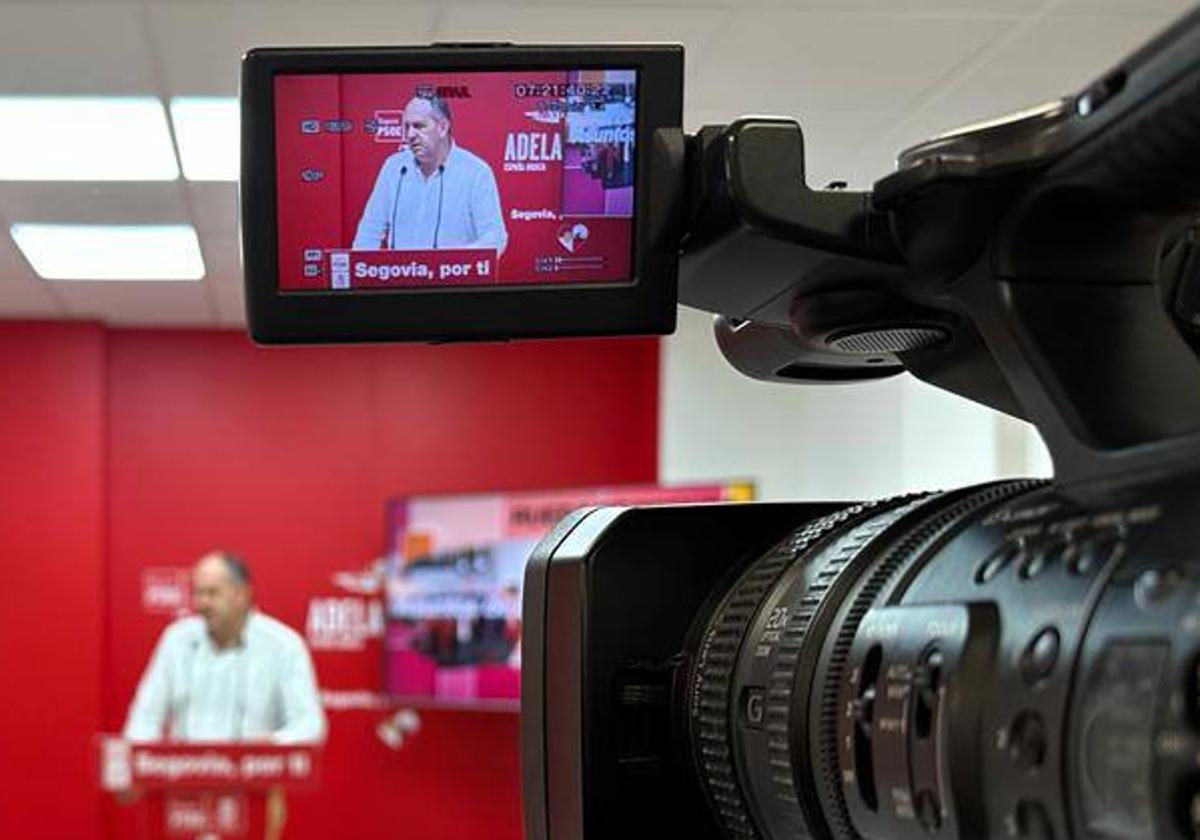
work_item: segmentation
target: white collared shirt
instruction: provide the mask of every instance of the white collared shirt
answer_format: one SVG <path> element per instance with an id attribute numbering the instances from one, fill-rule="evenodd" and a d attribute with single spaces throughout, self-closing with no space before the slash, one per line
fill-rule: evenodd
<path id="1" fill-rule="evenodd" d="M 492 248 L 502 252 L 508 242 L 495 178 L 490 166 L 476 155 L 453 144 L 442 167 L 425 177 L 410 150 L 405 149 L 389 156 L 383 163 L 358 225 L 352 246 L 355 250 L 461 248 Z"/>
<path id="2" fill-rule="evenodd" d="M 306 743 L 322 741 L 327 724 L 320 704 L 311 658 L 301 636 L 281 622 L 252 610 L 243 629 L 240 644 L 218 649 L 209 635 L 202 618 L 194 616 L 176 620 L 164 630 L 139 685 L 123 731 L 126 738 L 139 743 L 168 739 L 189 742 L 270 741 L 277 743 Z"/>

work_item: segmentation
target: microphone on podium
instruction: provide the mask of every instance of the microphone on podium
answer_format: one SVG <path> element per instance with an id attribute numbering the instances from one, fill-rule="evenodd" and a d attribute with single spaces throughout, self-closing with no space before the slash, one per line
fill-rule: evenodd
<path id="1" fill-rule="evenodd" d="M 405 176 L 408 170 L 407 164 L 401 166 L 392 202 L 392 210 L 389 224 L 385 227 L 381 247 L 385 245 L 389 248 L 394 248 L 394 233 L 399 193 Z"/>

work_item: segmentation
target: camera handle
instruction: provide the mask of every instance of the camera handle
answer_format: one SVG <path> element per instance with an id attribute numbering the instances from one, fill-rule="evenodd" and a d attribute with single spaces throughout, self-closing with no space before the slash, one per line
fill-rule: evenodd
<path id="1" fill-rule="evenodd" d="M 999 151 L 1017 150 L 1012 160 L 985 155 L 996 148 L 996 131 L 988 130 L 980 164 L 942 153 L 882 181 L 871 194 L 813 190 L 805 184 L 802 132 L 794 121 L 754 119 L 704 129 L 688 141 L 688 216 L 678 300 L 718 314 L 717 340 L 728 361 L 748 376 L 775 381 L 842 381 L 873 378 L 906 369 L 930 383 L 1035 423 L 1049 448 L 1059 483 L 1119 478 L 1122 474 L 1200 464 L 1200 361 L 1170 315 L 1165 245 L 1200 216 L 1200 69 L 1193 42 L 1200 38 L 1200 11 L 1163 36 L 1164 48 L 1147 51 L 1106 79 L 1106 90 L 1126 90 L 1097 113 L 1093 86 L 1077 99 L 1001 130 Z M 1086 100 L 1093 105 L 1077 119 L 1069 113 Z M 1199 275 L 1178 284 L 1185 293 L 1200 283 Z"/>
<path id="2" fill-rule="evenodd" d="M 1195 215 L 1162 208 L 1137 208 L 1112 200 L 1112 184 L 1041 180 L 1029 195 L 1013 200 L 1011 183 L 941 185 L 893 214 L 892 232 L 904 256 L 861 232 L 881 229 L 867 195 L 840 195 L 803 188 L 802 157 L 779 154 L 792 145 L 782 124 L 757 123 L 720 134 L 789 184 L 756 201 L 745 183 L 765 183 L 744 157 L 740 171 L 721 153 L 722 176 L 701 182 L 725 187 L 705 197 L 698 215 L 695 181 L 690 196 L 693 215 L 685 247 L 680 302 L 719 314 L 716 340 L 727 359 L 746 375 L 771 381 L 836 382 L 867 380 L 907 370 L 934 385 L 1034 423 L 1049 449 L 1060 484 L 1156 469 L 1177 471 L 1182 463 L 1200 463 L 1200 362 L 1172 319 L 1162 294 L 1163 242 Z M 882 351 L 846 350 L 848 336 L 896 342 Z M 924 346 L 900 346 L 913 336 L 944 336 Z M 812 213 L 813 205 L 837 201 L 833 210 Z M 985 210 L 994 205 L 1009 208 L 1000 219 Z M 787 213 L 793 202 L 808 206 L 809 213 Z M 772 143 L 744 142 L 752 133 Z"/>
<path id="3" fill-rule="evenodd" d="M 709 126 L 688 138 L 686 159 L 687 207 L 683 229 L 678 302 L 720 315 L 716 328 L 718 344 L 729 363 L 749 377 L 777 382 L 844 382 L 883 378 L 904 372 L 897 353 L 916 344 L 939 343 L 951 333 L 940 313 L 914 306 L 896 294 L 908 270 L 895 243 L 888 214 L 875 209 L 870 193 L 811 189 L 805 182 L 803 133 L 794 119 L 744 118 L 726 126 Z"/>
<path id="4" fill-rule="evenodd" d="M 1096 133 L 1048 168 L 1016 185 L 975 185 L 991 197 L 1010 189 L 1003 213 L 993 218 L 980 214 L 989 240 L 979 260 L 940 297 L 970 317 L 1027 418 L 1036 425 L 1050 451 L 1059 482 L 1071 483 L 1154 469 L 1177 471 L 1189 464 L 1200 469 L 1200 361 L 1173 316 L 1169 293 L 1177 286 L 1186 291 L 1200 282 L 1194 261 L 1165 259 L 1167 246 L 1200 218 L 1200 86 L 1200 74 L 1193 56 L 1189 67 L 1134 104 L 1105 131 Z M 1179 29 L 1195 42 L 1197 26 Z M 952 184 L 941 201 L 952 199 Z"/>

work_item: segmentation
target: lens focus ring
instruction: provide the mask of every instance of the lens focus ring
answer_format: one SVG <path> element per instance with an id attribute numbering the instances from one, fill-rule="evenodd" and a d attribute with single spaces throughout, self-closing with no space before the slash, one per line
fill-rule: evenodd
<path id="1" fill-rule="evenodd" d="M 731 684 L 737 657 L 744 635 L 764 596 L 786 568 L 821 539 L 845 523 L 873 509 L 877 503 L 871 502 L 850 507 L 808 523 L 748 568 L 715 610 L 699 647 L 689 693 L 689 712 L 694 753 L 700 775 L 723 826 L 732 837 L 758 838 L 734 765 L 731 744 Z"/>
<path id="2" fill-rule="evenodd" d="M 813 637 L 813 625 L 826 603 L 839 604 L 842 591 L 855 579 L 855 573 L 846 570 L 860 567 L 874 555 L 870 547 L 891 527 L 904 520 L 916 509 L 928 503 L 931 496 L 922 494 L 895 499 L 855 526 L 842 530 L 837 540 L 810 558 L 811 568 L 788 599 L 792 603 L 788 624 L 780 642 L 767 658 L 770 671 L 767 694 L 766 721 L 769 734 L 764 763 L 773 768 L 769 781 L 769 794 L 760 800 L 767 805 L 763 817 L 771 827 L 773 836 L 801 836 L 812 833 L 805 828 L 809 820 L 817 818 L 814 807 L 802 808 L 800 784 L 796 774 L 797 769 L 806 767 L 808 759 L 806 727 L 797 724 L 797 711 L 808 707 L 807 695 L 801 700 L 797 695 L 801 685 L 810 686 L 812 681 L 802 676 L 809 673 L 804 657 L 817 651 L 809 646 L 810 637 L 819 643 L 824 634 L 818 630 Z"/>
<path id="3" fill-rule="evenodd" d="M 816 733 L 813 780 L 822 800 L 821 811 L 828 821 L 832 835 L 839 837 L 855 836 L 842 788 L 837 746 L 838 691 L 844 678 L 851 644 L 864 617 L 877 602 L 889 582 L 953 530 L 969 521 L 972 515 L 1040 486 L 1040 481 L 1008 481 L 944 494 L 924 522 L 918 525 L 874 564 L 851 601 L 837 629 L 826 670 L 819 680 L 822 686 L 809 708 Z"/>

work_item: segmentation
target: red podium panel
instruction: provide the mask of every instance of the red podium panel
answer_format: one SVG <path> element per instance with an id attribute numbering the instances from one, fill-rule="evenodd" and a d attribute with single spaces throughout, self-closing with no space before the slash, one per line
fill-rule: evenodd
<path id="1" fill-rule="evenodd" d="M 234 743 L 230 744 L 133 744 L 120 738 L 106 737 L 101 741 L 100 778 L 102 790 L 114 792 L 130 790 L 194 790 L 220 788 L 257 789 L 282 787 L 287 790 L 312 789 L 319 780 L 319 750 L 315 746 Z"/>
<path id="2" fill-rule="evenodd" d="M 489 285 L 497 282 L 495 249 L 459 248 L 455 249 L 379 250 L 336 250 L 328 252 L 328 287 L 334 289 L 461 286 L 468 285 Z"/>
<path id="3" fill-rule="evenodd" d="M 286 793 L 313 789 L 319 784 L 321 751 L 317 746 L 240 743 L 196 744 L 157 743 L 136 745 L 118 737 L 105 736 L 100 739 L 98 777 L 101 788 L 117 796 L 118 800 L 144 811 L 141 821 L 145 837 L 196 838 L 226 838 L 260 836 L 273 840 L 281 837 L 286 819 Z"/>

